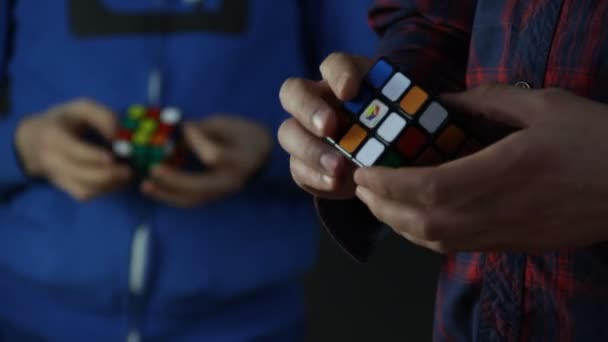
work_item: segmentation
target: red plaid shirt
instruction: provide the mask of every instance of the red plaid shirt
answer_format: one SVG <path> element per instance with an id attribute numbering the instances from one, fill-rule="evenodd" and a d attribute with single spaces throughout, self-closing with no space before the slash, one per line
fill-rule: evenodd
<path id="1" fill-rule="evenodd" d="M 434 92 L 472 87 L 486 81 L 496 81 L 512 84 L 524 81 L 533 87 L 560 87 L 598 101 L 608 102 L 608 60 L 608 1 L 594 0 L 377 0 L 370 13 L 370 24 L 382 37 L 379 53 L 397 61 L 411 77 Z M 582 249 L 564 249 L 538 256 L 515 253 L 466 253 L 448 256 L 442 269 L 437 297 L 434 337 L 436 341 L 608 341 L 608 244 L 600 244 Z M 365 260 L 370 254 L 380 226 L 359 201 L 333 201 L 317 199 L 317 207 L 325 225 L 340 244 L 359 260 Z"/>

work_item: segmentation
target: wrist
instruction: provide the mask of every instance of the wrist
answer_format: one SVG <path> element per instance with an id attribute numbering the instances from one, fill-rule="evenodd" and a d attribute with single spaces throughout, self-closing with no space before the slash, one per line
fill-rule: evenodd
<path id="1" fill-rule="evenodd" d="M 19 158 L 25 174 L 30 177 L 39 177 L 42 173 L 40 165 L 35 156 L 36 148 L 34 139 L 37 135 L 36 124 L 36 119 L 32 117 L 23 120 L 17 125 L 15 135 L 15 143 L 14 141 L 17 157 Z"/>

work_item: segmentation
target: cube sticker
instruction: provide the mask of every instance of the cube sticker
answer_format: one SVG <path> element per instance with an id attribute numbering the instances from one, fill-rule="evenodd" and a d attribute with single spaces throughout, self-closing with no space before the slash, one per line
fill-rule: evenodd
<path id="1" fill-rule="evenodd" d="M 452 120 L 447 110 L 424 90 L 386 59 L 381 58 L 368 72 L 363 81 L 356 98 L 343 104 L 342 116 L 338 115 L 339 129 L 326 139 L 334 148 L 359 167 L 380 166 L 395 168 L 437 165 L 445 161 L 459 157 L 464 153 L 470 153 L 478 148 L 475 137 L 469 137 L 456 120 Z"/>
<path id="2" fill-rule="evenodd" d="M 374 138 L 370 138 L 357 154 L 356 159 L 364 166 L 372 166 L 379 158 L 383 153 L 385 149 L 384 145 L 381 142 Z"/>
<path id="3" fill-rule="evenodd" d="M 386 83 L 394 72 L 394 68 L 387 61 L 383 60 L 379 60 L 372 68 L 368 73 L 366 78 L 373 88 L 379 89 Z"/>
<path id="4" fill-rule="evenodd" d="M 405 92 L 411 84 L 411 81 L 404 75 L 400 73 L 396 73 L 386 85 L 382 90 L 382 94 L 390 100 L 394 102 L 398 100 Z"/>
<path id="5" fill-rule="evenodd" d="M 420 122 L 421 126 L 425 128 L 429 133 L 435 133 L 442 124 L 447 120 L 448 114 L 446 110 L 440 105 L 436 102 L 432 102 L 425 111 L 420 118 Z"/>
<path id="6" fill-rule="evenodd" d="M 384 117 L 388 113 L 389 107 L 378 99 L 375 99 L 366 109 L 360 116 L 360 122 L 369 128 L 374 128 Z"/>
<path id="7" fill-rule="evenodd" d="M 351 128 L 346 134 L 340 141 L 339 145 L 345 150 L 351 154 L 358 148 L 367 136 L 367 132 L 360 126 L 355 124 Z"/>
<path id="8" fill-rule="evenodd" d="M 175 156 L 175 143 L 177 128 L 181 121 L 182 115 L 178 108 L 167 108 L 162 110 L 157 108 L 150 108 L 140 105 L 134 105 L 128 108 L 127 114 L 122 119 L 118 132 L 114 138 L 112 145 L 113 151 L 117 158 L 128 162 L 134 167 L 136 172 L 140 174 L 146 174 L 150 168 L 159 163 L 169 160 Z"/>
<path id="9" fill-rule="evenodd" d="M 401 133 L 406 126 L 407 123 L 405 119 L 396 113 L 391 113 L 387 118 L 382 124 L 378 130 L 378 135 L 384 140 L 389 143 L 393 142 L 397 136 Z"/>
<path id="10" fill-rule="evenodd" d="M 428 98 L 428 94 L 418 86 L 413 86 L 408 92 L 401 101 L 401 108 L 408 114 L 413 116 L 417 114 L 418 110 L 421 108 Z"/>

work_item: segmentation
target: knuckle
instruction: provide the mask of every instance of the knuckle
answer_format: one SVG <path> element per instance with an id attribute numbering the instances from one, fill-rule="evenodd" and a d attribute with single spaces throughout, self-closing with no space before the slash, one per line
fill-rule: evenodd
<path id="1" fill-rule="evenodd" d="M 332 191 L 335 187 L 335 183 L 332 178 L 330 183 L 326 180 L 324 175 L 310 167 L 306 164 L 300 160 L 295 161 L 297 162 L 292 163 L 292 175 L 296 183 L 305 185 L 313 188 L 317 190 Z"/>
<path id="2" fill-rule="evenodd" d="M 298 186 L 302 187 L 302 183 L 298 172 L 296 163 L 293 157 L 290 160 L 290 172 L 291 176 L 294 181 Z"/>
<path id="3" fill-rule="evenodd" d="M 489 81 L 483 83 L 476 88 L 477 95 L 479 95 L 479 98 L 486 98 L 490 95 L 494 93 L 502 87 L 504 86 L 499 83 L 494 81 Z"/>
<path id="4" fill-rule="evenodd" d="M 322 155 L 325 151 L 323 149 L 323 143 L 315 139 L 303 139 L 297 143 L 297 148 L 304 154 L 305 162 L 311 165 L 315 165 L 322 170 L 322 166 L 320 164 Z"/>
<path id="5" fill-rule="evenodd" d="M 313 96 L 308 89 L 308 85 L 306 80 L 299 78 L 293 80 L 286 86 L 286 90 L 282 93 L 281 100 L 282 104 L 287 111 L 294 116 L 311 114 L 318 109 L 320 105 L 319 101 L 315 101 Z"/>
<path id="6" fill-rule="evenodd" d="M 49 173 L 53 173 L 56 164 L 55 162 L 56 158 L 53 154 L 49 153 L 43 153 L 45 152 L 41 153 L 39 157 L 40 165 L 42 169 L 45 172 Z"/>
<path id="7" fill-rule="evenodd" d="M 59 129 L 55 126 L 53 125 L 49 125 L 40 131 L 39 136 L 40 141 L 41 145 L 40 148 L 44 150 L 45 149 L 47 149 L 50 145 L 51 147 L 54 142 L 56 142 L 60 134 L 60 133 Z"/>
<path id="8" fill-rule="evenodd" d="M 303 168 L 303 163 L 299 160 L 295 158 L 292 157 L 290 163 L 290 169 L 292 176 L 296 182 L 304 184 L 306 179 L 305 174 Z"/>
<path id="9" fill-rule="evenodd" d="M 437 177 L 429 176 L 422 180 L 422 186 L 421 197 L 422 203 L 428 208 L 435 207 L 442 204 L 444 196 L 445 187 L 442 182 Z"/>
<path id="10" fill-rule="evenodd" d="M 537 112 L 541 112 L 546 111 L 548 106 L 553 106 L 557 103 L 562 103 L 564 96 L 566 96 L 566 92 L 561 89 L 557 88 L 547 88 L 545 89 L 541 89 L 537 90 L 537 94 L 536 101 L 533 101 L 534 110 Z"/>
<path id="11" fill-rule="evenodd" d="M 99 182 L 100 186 L 107 186 L 112 185 L 120 180 L 120 174 L 119 170 L 115 169 L 111 170 L 113 171 L 102 173 L 99 178 Z"/>
<path id="12" fill-rule="evenodd" d="M 559 88 L 548 88 L 539 90 L 540 91 L 540 95 L 541 97 L 545 103 L 549 102 L 553 102 L 559 99 L 563 98 L 566 92 L 563 90 Z"/>
<path id="13" fill-rule="evenodd" d="M 401 198 L 403 195 L 402 190 L 398 187 L 397 186 L 393 186 L 390 184 L 386 182 L 378 184 L 377 185 L 376 192 L 380 195 L 387 198 L 394 198 L 392 199 Z"/>
<path id="14" fill-rule="evenodd" d="M 295 121 L 295 119 L 291 118 L 286 120 L 280 125 L 280 126 L 277 133 L 277 137 L 278 141 L 282 148 L 286 150 L 288 152 L 286 148 L 287 144 L 286 143 L 288 140 L 292 135 L 293 130 Z"/>
<path id="15" fill-rule="evenodd" d="M 280 99 L 283 105 L 287 104 L 293 95 L 297 90 L 302 88 L 304 81 L 302 78 L 294 77 L 290 77 L 285 81 L 281 87 L 279 94 Z"/>
<path id="16" fill-rule="evenodd" d="M 489 99 L 493 99 L 497 97 L 497 94 L 502 94 L 507 87 L 506 85 L 499 83 L 495 81 L 489 81 L 483 83 L 474 89 L 472 93 L 473 97 L 478 101 L 479 110 L 482 112 L 492 112 L 492 101 L 489 101 Z"/>
<path id="17" fill-rule="evenodd" d="M 427 241 L 440 241 L 443 237 L 443 230 L 441 226 L 437 224 L 432 215 L 427 214 L 423 216 L 421 214 L 418 219 L 419 223 L 419 228 L 421 237 Z"/>
<path id="18" fill-rule="evenodd" d="M 503 89 L 506 89 L 508 86 L 502 83 L 495 81 L 488 81 L 481 85 L 481 90 L 487 93 L 495 92 L 495 91 Z"/>

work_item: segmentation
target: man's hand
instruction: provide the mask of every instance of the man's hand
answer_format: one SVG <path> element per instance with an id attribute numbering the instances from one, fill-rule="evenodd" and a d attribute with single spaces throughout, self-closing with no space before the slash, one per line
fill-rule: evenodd
<path id="1" fill-rule="evenodd" d="M 177 207 L 192 207 L 223 198 L 242 189 L 254 174 L 263 167 L 270 154 L 272 146 L 272 138 L 265 128 L 255 123 L 236 117 L 219 115 L 194 123 L 187 123 L 184 128 L 185 137 L 188 144 L 207 169 L 199 173 L 185 172 L 173 169 L 165 165 L 160 165 L 151 170 L 151 178 L 142 184 L 142 192 L 152 197 Z"/>
<path id="2" fill-rule="evenodd" d="M 538 252 L 563 247 L 579 247 L 608 239 L 608 143 L 608 106 L 579 97 L 562 90 L 527 90 L 501 85 L 487 85 L 463 93 L 446 95 L 445 102 L 466 112 L 482 115 L 520 128 L 517 132 L 475 154 L 437 167 L 392 169 L 382 168 L 361 169 L 356 172 L 357 196 L 366 203 L 376 216 L 410 241 L 440 252 L 477 251 L 515 251 Z"/>
<path id="3" fill-rule="evenodd" d="M 371 65 L 371 61 L 365 58 L 335 53 L 329 56 L 323 63 L 320 69 L 324 80 L 316 82 L 304 79 L 290 79 L 285 82 L 280 92 L 281 104 L 294 117 L 285 121 L 279 131 L 279 140 L 281 145 L 291 156 L 290 169 L 295 182 L 302 188 L 310 193 L 321 197 L 341 199 L 354 197 L 353 167 L 341 154 L 320 139 L 333 134 L 337 128 L 337 110 L 339 101 L 352 100 L 356 95 L 364 74 Z"/>
<path id="4" fill-rule="evenodd" d="M 83 141 L 79 134 L 84 129 L 92 129 L 108 140 L 112 139 L 116 127 L 114 114 L 102 106 L 91 101 L 85 100 L 78 100 L 55 107 L 43 114 L 29 117 L 20 124 L 16 133 L 16 147 L 24 165 L 25 171 L 29 176 L 45 178 L 77 199 L 84 201 L 114 189 L 126 183 L 130 177 L 130 172 L 128 168 L 114 162 L 111 153 L 102 148 L 90 144 Z"/>

